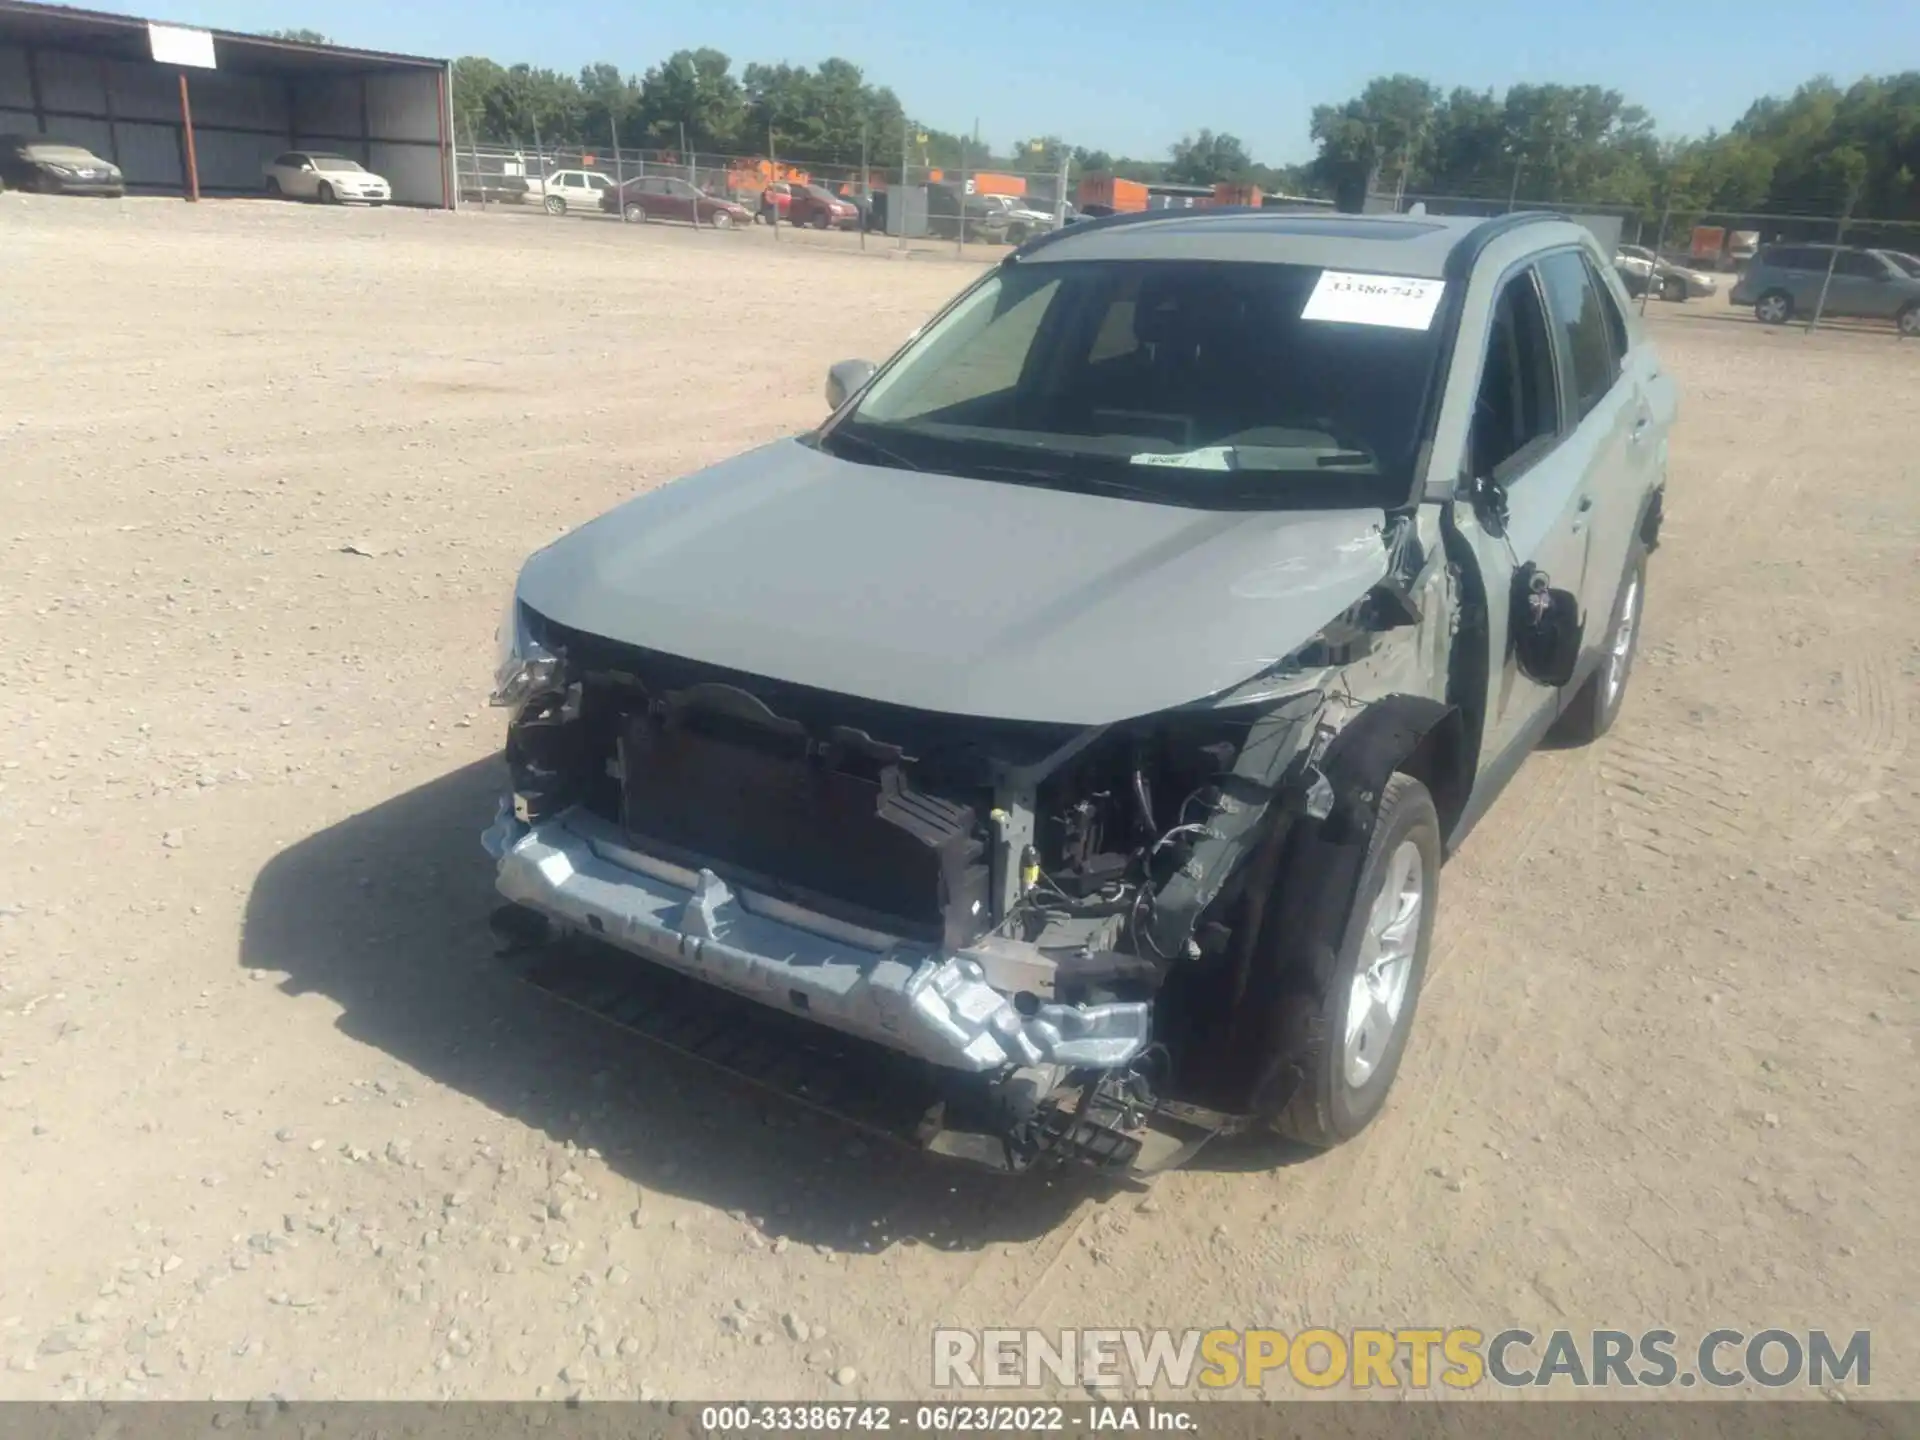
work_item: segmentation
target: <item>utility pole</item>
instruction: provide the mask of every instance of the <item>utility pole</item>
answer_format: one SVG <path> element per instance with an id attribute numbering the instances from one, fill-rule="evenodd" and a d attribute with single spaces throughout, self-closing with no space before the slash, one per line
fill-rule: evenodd
<path id="1" fill-rule="evenodd" d="M 873 205 L 873 194 L 870 178 L 868 155 L 868 123 L 863 119 L 861 146 L 860 192 L 865 204 L 859 219 L 860 248 L 864 251 L 867 243 L 867 236 Z"/>
<path id="2" fill-rule="evenodd" d="M 1507 210 L 1510 214 L 1514 209 L 1517 201 L 1517 194 L 1524 162 L 1516 158 L 1507 206 Z"/>
<path id="3" fill-rule="evenodd" d="M 901 141 L 901 190 L 899 207 L 889 206 L 890 219 L 897 225 L 897 248 L 905 251 L 907 235 L 906 211 L 909 157 L 909 124 L 903 117 Z"/>
<path id="4" fill-rule="evenodd" d="M 1831 282 L 1854 205 L 1860 188 L 1857 184 L 1850 187 L 1843 211 L 1836 229 L 1834 248 L 1830 253 L 1829 262 L 1814 310 L 1804 333 L 1810 335 L 1817 327 L 1823 313 Z"/>
<path id="5" fill-rule="evenodd" d="M 1064 228 L 1065 222 L 1068 188 L 1070 177 L 1071 153 L 1066 146 L 1062 144 L 1055 208 L 1055 228 Z"/>
<path id="6" fill-rule="evenodd" d="M 694 184 L 694 172 L 686 141 L 686 126 L 683 119 L 679 124 L 680 150 L 682 161 L 687 170 L 687 179 L 689 184 Z"/>

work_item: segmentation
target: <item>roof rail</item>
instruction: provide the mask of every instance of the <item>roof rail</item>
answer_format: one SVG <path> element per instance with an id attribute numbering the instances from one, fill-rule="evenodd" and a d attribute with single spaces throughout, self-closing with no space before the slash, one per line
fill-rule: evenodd
<path id="1" fill-rule="evenodd" d="M 1446 258 L 1444 279 L 1461 280 L 1467 278 L 1476 260 L 1493 241 L 1514 230 L 1536 223 L 1569 220 L 1569 216 L 1559 212 L 1541 211 L 1516 211 L 1492 217 L 1472 229 L 1465 238 Z"/>
<path id="2" fill-rule="evenodd" d="M 1179 218 L 1191 219 L 1201 217 L 1256 214 L 1263 213 L 1264 207 L 1239 206 L 1221 207 L 1208 206 L 1200 208 L 1188 207 L 1152 209 L 1104 216 L 1078 221 L 1032 237 L 1004 258 L 1009 261 L 1028 255 L 1063 237 L 1088 233 L 1100 229 Z"/>

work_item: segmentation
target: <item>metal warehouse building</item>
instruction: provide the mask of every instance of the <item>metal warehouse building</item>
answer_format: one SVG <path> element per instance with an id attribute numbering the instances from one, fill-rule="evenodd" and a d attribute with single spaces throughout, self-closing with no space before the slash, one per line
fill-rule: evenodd
<path id="1" fill-rule="evenodd" d="M 0 0 L 0 134 L 44 134 L 84 146 L 121 167 L 132 193 L 232 195 L 261 194 L 263 165 L 282 151 L 313 148 L 346 155 L 389 179 L 395 203 L 448 209 L 454 204 L 449 65 L 447 61 L 158 24 L 126 16 L 10 0 Z"/>

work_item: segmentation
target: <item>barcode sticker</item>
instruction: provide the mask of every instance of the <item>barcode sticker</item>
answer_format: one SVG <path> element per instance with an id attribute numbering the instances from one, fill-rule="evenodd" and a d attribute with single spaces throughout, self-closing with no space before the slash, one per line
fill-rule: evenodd
<path id="1" fill-rule="evenodd" d="M 1446 284 L 1440 280 L 1331 271 L 1323 271 L 1301 314 L 1304 320 L 1420 330 L 1430 329 Z"/>

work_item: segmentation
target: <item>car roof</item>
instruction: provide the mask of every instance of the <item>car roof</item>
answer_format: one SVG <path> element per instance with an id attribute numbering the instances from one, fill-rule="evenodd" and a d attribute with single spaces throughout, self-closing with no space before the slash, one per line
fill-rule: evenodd
<path id="1" fill-rule="evenodd" d="M 1022 258 L 1037 263 L 1094 260 L 1204 260 L 1279 263 L 1425 278 L 1444 278 L 1449 258 L 1475 231 L 1503 230 L 1523 221 L 1557 220 L 1556 232 L 1568 223 L 1559 216 L 1520 214 L 1492 217 L 1291 212 L 1222 208 L 1149 212 L 1090 222 L 1032 241 Z M 1542 236 L 1542 244 L 1564 243 L 1564 235 Z"/>

